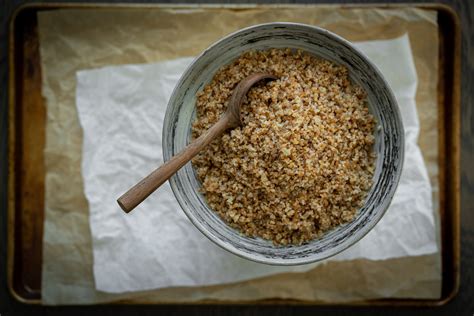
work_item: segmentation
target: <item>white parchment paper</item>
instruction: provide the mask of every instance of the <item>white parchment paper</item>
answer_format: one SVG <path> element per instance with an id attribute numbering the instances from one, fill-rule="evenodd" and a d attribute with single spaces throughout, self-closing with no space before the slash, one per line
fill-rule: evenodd
<path id="1" fill-rule="evenodd" d="M 130 214 L 126 215 L 121 211 L 115 201 L 117 197 L 142 177 L 162 163 L 161 132 L 167 101 L 176 82 L 192 58 L 183 58 L 153 64 L 117 66 L 77 72 L 76 103 L 84 135 L 82 169 L 86 196 L 89 203 L 94 261 L 93 266 L 96 288 L 101 291 L 115 293 L 179 286 L 197 286 L 235 282 L 283 272 L 299 272 L 311 269 L 316 265 L 290 267 L 275 267 L 251 262 L 228 253 L 216 246 L 195 229 L 181 210 L 167 184 L 162 187 Z M 386 215 L 370 233 L 357 244 L 330 260 L 346 260 L 360 258 L 375 260 L 429 254 L 437 251 L 429 180 L 417 142 L 419 126 L 415 103 L 417 79 L 407 35 L 394 40 L 358 43 L 357 47 L 367 54 L 377 65 L 386 77 L 395 93 L 402 113 L 406 136 L 406 157 L 401 181 L 393 202 Z"/>

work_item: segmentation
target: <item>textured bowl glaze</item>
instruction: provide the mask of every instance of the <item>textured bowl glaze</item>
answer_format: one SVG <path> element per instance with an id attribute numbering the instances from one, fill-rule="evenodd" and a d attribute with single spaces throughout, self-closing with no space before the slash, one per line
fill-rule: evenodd
<path id="1" fill-rule="evenodd" d="M 293 265 L 310 263 L 330 257 L 353 245 L 372 229 L 385 213 L 391 201 L 400 178 L 404 154 L 404 132 L 398 107 L 393 93 L 378 69 L 359 51 L 346 40 L 324 29 L 307 25 L 291 23 L 270 23 L 245 28 L 227 36 L 206 49 L 186 70 L 177 84 L 168 103 L 163 132 L 163 158 L 167 160 L 185 147 L 191 139 L 191 128 L 195 115 L 196 93 L 209 83 L 218 69 L 236 59 L 245 51 L 273 48 L 290 48 L 299 49 L 348 67 L 351 80 L 362 86 L 367 91 L 369 108 L 377 121 L 378 127 L 375 133 L 375 148 L 377 155 L 374 182 L 363 206 L 352 222 L 335 228 L 321 237 L 301 246 L 276 246 L 271 242 L 258 238 L 248 238 L 229 226 L 207 205 L 204 197 L 199 191 L 200 183 L 190 162 L 170 179 L 171 187 L 182 209 L 196 227 L 213 242 L 225 249 L 239 256 L 262 263 L 281 265 Z"/>

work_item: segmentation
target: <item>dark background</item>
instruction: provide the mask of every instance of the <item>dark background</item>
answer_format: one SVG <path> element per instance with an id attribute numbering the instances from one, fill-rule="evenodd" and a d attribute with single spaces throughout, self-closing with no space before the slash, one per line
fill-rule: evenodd
<path id="1" fill-rule="evenodd" d="M 415 308 L 399 307 L 395 308 L 379 307 L 326 307 L 292 306 L 277 305 L 273 306 L 129 306 L 100 305 L 83 307 L 47 307 L 23 305 L 14 300 L 7 289 L 6 266 L 6 254 L 7 242 L 6 238 L 7 196 L 7 136 L 8 114 L 7 100 L 8 68 L 7 50 L 8 46 L 8 22 L 11 14 L 16 7 L 24 3 L 39 3 L 43 1 L 0 0 L 0 158 L 0 316 L 19 315 L 80 315 L 84 314 L 99 315 L 133 315 L 137 314 L 156 315 L 161 313 L 169 315 L 195 315 L 199 314 L 214 315 L 259 315 L 263 314 L 282 315 L 300 314 L 305 315 L 323 314 L 344 315 L 355 315 L 371 313 L 390 315 L 414 315 L 423 314 L 446 315 L 474 315 L 474 288 L 472 284 L 474 277 L 474 216 L 473 212 L 474 198 L 474 65 L 474 0 L 456 0 L 434 1 L 447 4 L 456 10 L 460 18 L 462 26 L 462 80 L 461 141 L 462 145 L 461 160 L 461 257 L 461 283 L 459 294 L 445 306 L 434 308 Z M 378 3 L 390 3 L 386 0 L 366 1 L 238 1 L 238 3 Z M 114 1 L 103 1 L 109 3 L 153 3 L 157 1 L 128 0 Z M 207 1 L 182 1 L 190 3 L 213 3 L 217 1 Z M 424 1 L 391 1 L 395 3 L 411 3 Z M 164 3 L 171 3 L 174 1 L 160 1 Z M 236 3 L 228 0 L 221 2 Z M 79 2 L 96 2 L 83 0 Z"/>

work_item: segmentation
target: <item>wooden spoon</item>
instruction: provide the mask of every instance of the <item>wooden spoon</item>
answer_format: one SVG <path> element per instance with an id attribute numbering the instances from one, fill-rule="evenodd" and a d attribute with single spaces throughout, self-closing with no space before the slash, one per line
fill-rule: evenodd
<path id="1" fill-rule="evenodd" d="M 179 153 L 166 162 L 147 176 L 121 196 L 117 201 L 121 208 L 127 213 L 131 211 L 172 176 L 175 173 L 202 150 L 206 146 L 228 129 L 235 128 L 241 124 L 240 110 L 242 102 L 249 89 L 257 82 L 263 79 L 278 79 L 274 76 L 266 73 L 256 73 L 247 77 L 240 82 L 235 89 L 229 101 L 227 109 L 216 124 L 210 128 L 199 137 L 193 141 Z"/>

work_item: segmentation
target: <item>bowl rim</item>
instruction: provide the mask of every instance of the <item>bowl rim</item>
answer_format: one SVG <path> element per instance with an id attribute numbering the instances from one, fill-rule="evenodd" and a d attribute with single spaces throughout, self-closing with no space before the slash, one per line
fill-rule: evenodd
<path id="1" fill-rule="evenodd" d="M 178 92 L 178 88 L 188 75 L 198 60 L 208 52 L 223 42 L 240 33 L 264 27 L 280 26 L 305 28 L 310 31 L 321 33 L 325 34 L 337 41 L 350 47 L 380 78 L 387 90 L 391 103 L 395 105 L 393 110 L 396 120 L 400 125 L 401 132 L 399 137 L 401 145 L 399 149 L 400 159 L 400 166 L 394 174 L 393 179 L 394 186 L 388 193 L 380 205 L 380 211 L 376 213 L 373 219 L 354 233 L 354 238 L 340 244 L 335 247 L 314 255 L 309 255 L 304 257 L 290 258 L 271 258 L 258 253 L 245 252 L 224 241 L 210 233 L 193 215 L 188 212 L 186 203 L 181 196 L 177 193 L 176 174 L 172 176 L 169 180 L 173 193 L 179 204 L 182 210 L 195 227 L 205 236 L 211 241 L 227 251 L 242 258 L 269 265 L 280 266 L 291 266 L 308 264 L 321 261 L 334 256 L 351 247 L 357 243 L 371 231 L 386 213 L 392 201 L 400 180 L 403 168 L 405 155 L 405 136 L 402 118 L 398 102 L 394 94 L 392 89 L 379 69 L 364 53 L 349 41 L 342 37 L 326 29 L 316 26 L 301 23 L 289 22 L 269 22 L 249 26 L 235 31 L 224 36 L 210 45 L 198 55 L 193 60 L 186 68 L 174 88 L 167 105 L 162 133 L 162 143 L 164 144 L 170 132 L 169 120 L 167 119 L 171 114 L 172 108 L 171 103 Z M 168 161 L 171 157 L 172 149 L 168 149 L 168 146 L 162 146 L 163 155 L 164 161 Z"/>

